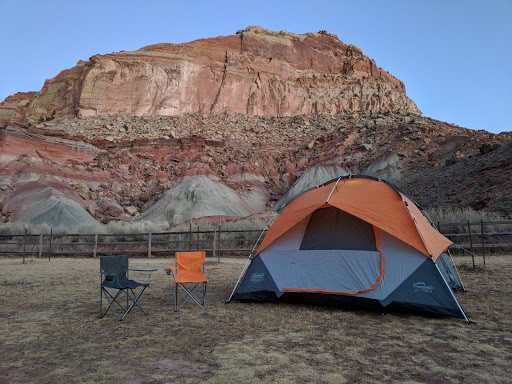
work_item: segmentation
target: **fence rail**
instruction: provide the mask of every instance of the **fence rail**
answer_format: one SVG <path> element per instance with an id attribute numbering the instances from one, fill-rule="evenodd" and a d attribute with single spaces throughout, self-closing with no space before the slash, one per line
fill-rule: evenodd
<path id="1" fill-rule="evenodd" d="M 221 255 L 228 253 L 239 253 L 251 251 L 258 240 L 256 236 L 260 234 L 263 230 L 235 230 L 216 229 L 208 231 L 203 230 L 180 232 L 102 234 L 0 234 L 0 254 L 45 257 L 81 255 L 95 257 L 102 255 L 125 253 L 130 254 L 143 255 L 149 257 L 168 254 L 178 251 L 201 250 L 207 252 L 208 256 L 216 257 L 220 260 Z"/>
<path id="2" fill-rule="evenodd" d="M 254 248 L 257 241 L 262 239 L 261 230 L 229 230 L 218 228 L 211 230 L 193 230 L 178 232 L 103 234 L 29 234 L 26 227 L 24 234 L 0 234 L 0 254 L 46 257 L 59 256 L 85 256 L 96 257 L 103 255 L 125 253 L 150 257 L 154 256 L 169 255 L 177 251 L 200 250 L 206 251 L 208 256 L 215 257 L 219 260 L 222 255 L 237 253 L 248 253 Z M 445 223 L 437 222 L 437 227 L 442 234 L 454 242 L 453 249 L 466 249 L 472 254 L 474 263 L 475 252 L 480 252 L 485 265 L 486 250 L 501 248 L 505 249 L 512 248 L 512 221 L 485 221 L 472 222 L 468 221 L 464 222 Z"/>

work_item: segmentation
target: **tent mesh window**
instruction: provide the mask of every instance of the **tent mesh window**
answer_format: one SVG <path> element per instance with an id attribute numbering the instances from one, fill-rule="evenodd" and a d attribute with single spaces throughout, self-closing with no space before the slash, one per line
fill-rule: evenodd
<path id="1" fill-rule="evenodd" d="M 344 250 L 358 250 L 377 251 L 375 235 L 372 225 L 352 215 L 333 207 L 327 207 L 315 211 L 312 214 L 304 234 L 300 249 L 305 250 L 337 249 Z"/>

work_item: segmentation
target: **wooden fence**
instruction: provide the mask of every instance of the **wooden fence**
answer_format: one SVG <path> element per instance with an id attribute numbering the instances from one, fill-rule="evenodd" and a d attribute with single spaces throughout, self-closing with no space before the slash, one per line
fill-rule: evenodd
<path id="1" fill-rule="evenodd" d="M 474 269 L 476 252 L 480 253 L 484 266 L 486 263 L 486 251 L 499 249 L 506 250 L 512 248 L 512 221 L 481 221 L 471 222 L 469 219 L 464 222 L 446 223 L 441 223 L 438 218 L 437 225 L 438 230 L 445 236 L 454 242 L 451 249 L 461 249 L 471 254 Z"/>
<path id="2" fill-rule="evenodd" d="M 262 230 L 226 230 L 216 229 L 208 231 L 165 232 L 151 233 L 97 234 L 28 234 L 27 228 L 24 234 L 0 234 L 0 254 L 15 256 L 49 257 L 84 256 L 94 257 L 111 254 L 134 254 L 145 257 L 160 256 L 169 256 L 178 251 L 200 250 L 206 251 L 208 256 L 219 259 L 223 255 L 248 254 L 254 247 L 257 241 L 262 239 Z"/>
<path id="3" fill-rule="evenodd" d="M 171 256 L 175 251 L 198 250 L 207 251 L 207 256 L 216 258 L 220 261 L 221 256 L 242 254 L 247 256 L 254 247 L 257 241 L 261 241 L 265 232 L 261 230 L 225 230 L 217 229 L 205 231 L 198 230 L 194 231 L 174 232 L 110 234 L 29 234 L 26 227 L 24 234 L 0 234 L 0 254 L 15 256 L 52 257 L 79 256 L 97 257 L 101 255 L 116 254 L 135 254 L 143 257 L 162 256 Z M 439 231 L 454 242 L 453 250 L 463 249 L 472 254 L 474 264 L 474 258 L 477 252 L 481 255 L 485 264 L 486 250 L 512 248 L 512 221 L 468 222 L 448 223 L 436 223 Z"/>

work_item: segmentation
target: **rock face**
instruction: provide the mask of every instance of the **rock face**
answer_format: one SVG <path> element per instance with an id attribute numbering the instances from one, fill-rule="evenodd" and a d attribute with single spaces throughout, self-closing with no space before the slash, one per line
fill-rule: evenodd
<path id="1" fill-rule="evenodd" d="M 162 198 L 140 216 L 137 220 L 139 221 L 160 222 L 170 226 L 195 218 L 199 218 L 207 216 L 246 216 L 256 213 L 256 210 L 250 206 L 249 202 L 241 196 L 235 191 L 223 184 L 204 176 L 185 177 L 176 185 L 165 192 Z"/>
<path id="2" fill-rule="evenodd" d="M 436 167 L 420 169 L 401 181 L 399 186 L 421 198 L 421 203 L 426 207 L 444 208 L 449 207 L 470 207 L 476 210 L 489 209 L 500 212 L 505 216 L 511 216 L 512 198 L 512 140 L 486 153 L 478 153 L 465 157 L 450 157 L 448 161 Z"/>
<path id="3" fill-rule="evenodd" d="M 309 169 L 301 175 L 287 192 L 279 199 L 274 206 L 274 209 L 279 212 L 295 197 L 304 191 L 322 184 L 340 176 L 344 176 L 352 174 L 347 167 L 342 167 L 337 164 L 326 164 L 321 166 L 315 166 Z"/>
<path id="4" fill-rule="evenodd" d="M 13 212 L 12 221 L 22 222 L 27 224 L 36 225 L 46 224 L 48 228 L 52 228 L 57 232 L 76 233 L 83 229 L 87 229 L 92 232 L 101 232 L 101 226 L 77 201 L 82 200 L 75 193 L 62 186 L 58 190 L 53 186 L 36 181 L 23 183 L 21 187 L 17 189 L 12 199 L 10 199 L 5 210 Z"/>
<path id="5" fill-rule="evenodd" d="M 7 97 L 0 105 L 0 124 L 6 122 L 10 121 L 13 117 L 18 118 L 22 115 L 24 115 L 27 107 L 37 94 L 37 92 L 19 92 L 14 95 Z M 16 112 L 19 111 L 19 113 Z"/>
<path id="6" fill-rule="evenodd" d="M 474 131 L 421 116 L 414 103 L 408 99 L 401 82 L 379 68 L 355 47 L 345 45 L 334 36 L 323 32 L 298 35 L 251 27 L 232 36 L 201 40 L 179 45 L 159 44 L 136 51 L 93 57 L 49 80 L 39 93 L 19 93 L 0 103 L 0 188 L 0 223 L 17 221 L 57 225 L 61 221 L 73 225 L 83 223 L 108 223 L 112 221 L 150 221 L 168 226 L 199 217 L 265 215 L 303 189 L 317 185 L 343 174 L 368 174 L 393 181 L 425 207 L 441 206 L 484 208 L 510 215 L 510 146 L 512 131 L 496 135 L 483 131 Z M 479 153 L 481 146 L 497 149 L 485 156 Z"/>
<path id="7" fill-rule="evenodd" d="M 384 70 L 380 68 L 356 46 L 343 44 L 338 37 L 325 32 L 300 34 L 272 31 L 259 27 L 250 27 L 231 36 L 199 40 L 182 44 L 159 44 L 145 47 L 135 51 L 92 56 L 88 61 L 81 61 L 73 68 L 63 71 L 56 77 L 46 81 L 41 91 L 18 102 L 6 100 L 0 108 L 0 122 L 45 119 L 55 111 L 57 116 L 88 117 L 101 115 L 168 116 L 190 113 L 220 113 L 228 111 L 254 116 L 292 116 L 317 112 L 332 114 L 357 111 L 374 112 L 394 111 L 419 114 L 416 104 L 406 96 L 404 84 Z"/>

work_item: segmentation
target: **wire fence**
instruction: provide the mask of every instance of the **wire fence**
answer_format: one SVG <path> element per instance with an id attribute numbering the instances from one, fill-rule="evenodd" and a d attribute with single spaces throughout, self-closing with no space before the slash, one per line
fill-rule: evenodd
<path id="1" fill-rule="evenodd" d="M 204 250 L 208 257 L 218 258 L 219 262 L 221 257 L 246 255 L 255 248 L 257 240 L 263 238 L 261 230 L 228 230 L 219 228 L 211 230 L 194 230 L 174 232 L 108 234 L 40 234 L 29 234 L 26 227 L 24 234 L 0 234 L 0 255 L 31 257 L 65 257 L 72 256 L 95 257 L 112 254 L 127 254 L 145 257 L 171 256 L 175 251 Z M 454 255 L 463 250 L 470 252 L 473 258 L 479 254 L 485 265 L 485 258 L 490 252 L 507 251 L 512 247 L 512 221 L 468 222 L 443 223 L 437 222 L 437 227 L 442 234 L 454 242 L 452 247 Z"/>

